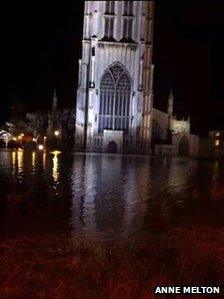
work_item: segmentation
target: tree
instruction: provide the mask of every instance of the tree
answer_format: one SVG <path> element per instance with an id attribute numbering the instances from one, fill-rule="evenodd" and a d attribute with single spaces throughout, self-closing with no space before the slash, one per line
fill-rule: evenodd
<path id="1" fill-rule="evenodd" d="M 27 125 L 27 129 L 38 141 L 38 138 L 42 135 L 46 135 L 47 127 L 47 118 L 46 114 L 43 114 L 39 112 L 35 112 L 37 113 L 30 113 L 26 114 Z"/>

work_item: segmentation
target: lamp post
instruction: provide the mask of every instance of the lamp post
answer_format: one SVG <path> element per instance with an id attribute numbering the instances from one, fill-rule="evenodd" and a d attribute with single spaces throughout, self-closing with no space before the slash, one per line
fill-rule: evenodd
<path id="1" fill-rule="evenodd" d="M 57 130 L 56 131 L 55 129 L 54 134 L 57 138 L 60 134 L 61 133 Z"/>
<path id="2" fill-rule="evenodd" d="M 46 142 L 47 138 L 48 137 L 44 136 L 44 147 L 46 150 Z"/>
<path id="3" fill-rule="evenodd" d="M 42 151 L 44 150 L 44 145 L 40 144 L 39 143 L 38 148 L 41 152 Z"/>

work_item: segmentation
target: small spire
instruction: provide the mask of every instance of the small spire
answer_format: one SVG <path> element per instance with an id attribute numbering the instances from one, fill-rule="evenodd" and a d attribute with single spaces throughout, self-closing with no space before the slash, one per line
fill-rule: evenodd
<path id="1" fill-rule="evenodd" d="M 170 116 L 174 115 L 173 114 L 174 99 L 173 90 L 171 89 L 168 97 L 168 101 L 167 114 Z"/>
<path id="2" fill-rule="evenodd" d="M 53 102 L 52 106 L 52 110 L 53 112 L 57 111 L 57 91 L 58 90 L 54 89 Z"/>

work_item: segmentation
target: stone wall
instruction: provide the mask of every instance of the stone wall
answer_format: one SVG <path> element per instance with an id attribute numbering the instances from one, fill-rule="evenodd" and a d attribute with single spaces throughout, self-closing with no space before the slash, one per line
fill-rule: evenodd
<path id="1" fill-rule="evenodd" d="M 167 140 L 168 136 L 169 122 L 169 115 L 166 113 L 157 109 L 153 108 L 153 129 L 152 136 L 157 140 Z"/>

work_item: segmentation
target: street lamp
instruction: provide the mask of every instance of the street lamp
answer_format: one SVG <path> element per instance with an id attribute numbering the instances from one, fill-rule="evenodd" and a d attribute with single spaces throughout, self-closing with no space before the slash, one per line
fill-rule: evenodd
<path id="1" fill-rule="evenodd" d="M 55 136 L 58 137 L 60 133 L 59 132 L 57 129 L 54 133 Z"/>
<path id="2" fill-rule="evenodd" d="M 40 151 L 44 150 L 44 147 L 41 143 L 40 145 L 39 143 L 38 148 Z"/>

